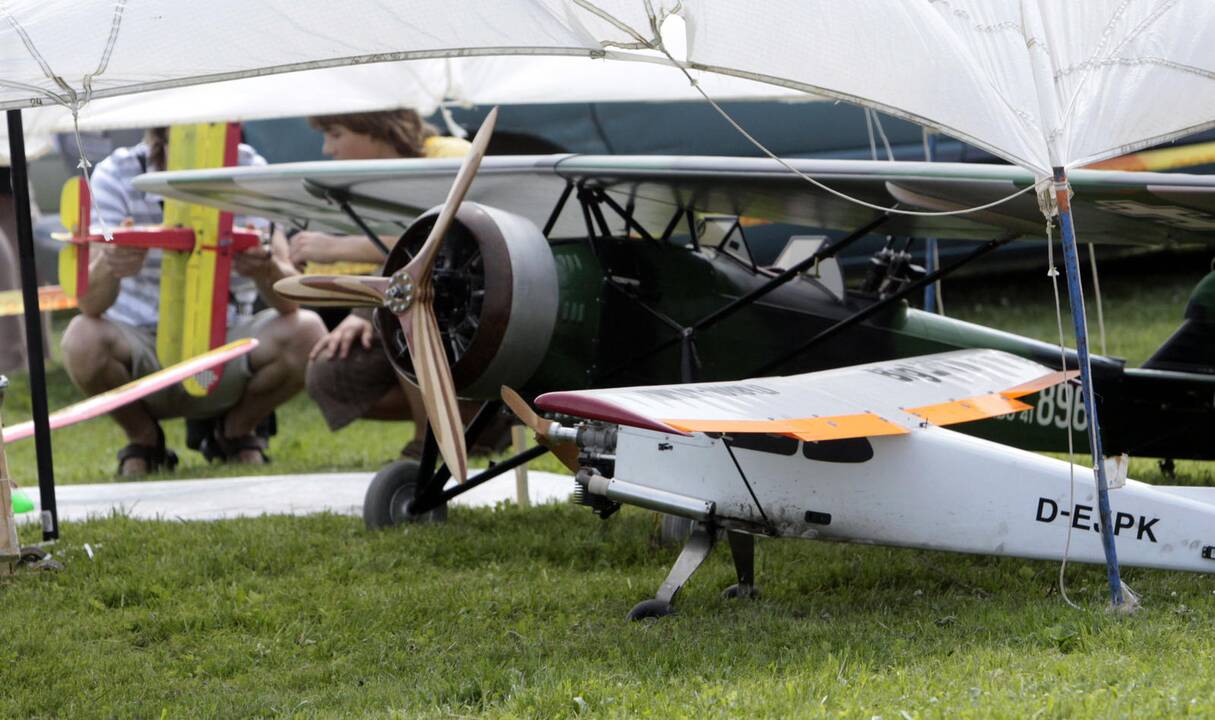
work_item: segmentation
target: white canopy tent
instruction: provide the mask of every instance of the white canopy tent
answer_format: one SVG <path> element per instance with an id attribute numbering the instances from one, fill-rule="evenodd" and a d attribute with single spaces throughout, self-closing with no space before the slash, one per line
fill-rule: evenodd
<path id="1" fill-rule="evenodd" d="M 345 112 L 357 112 L 407 107 L 428 115 L 443 105 L 473 106 L 477 105 L 594 102 L 703 102 L 702 97 L 679 70 L 660 63 L 570 56 L 512 56 L 432 59 L 357 65 L 261 76 L 90 100 L 78 113 L 78 126 L 81 131 L 132 128 L 206 121 L 239 121 Z M 817 99 L 800 90 L 708 72 L 696 72 L 701 87 L 715 99 L 804 101 Z M 27 157 L 35 157 L 50 146 L 49 134 L 74 131 L 73 114 L 64 106 L 43 106 L 26 114 Z M 7 165 L 7 144 L 0 148 L 0 165 Z M 0 127 L 0 142 L 7 136 Z"/>
<path id="2" fill-rule="evenodd" d="M 284 5 L 273 0 L 216 0 L 206 3 L 137 3 L 133 0 L 14 0 L 0 10 L 0 109 L 77 103 L 145 91 L 302 70 L 410 59 L 515 55 L 565 55 L 654 59 L 661 26 L 673 11 L 686 22 L 686 59 L 689 65 L 856 101 L 946 132 L 1047 176 L 1052 167 L 1084 164 L 1210 126 L 1215 90 L 1215 48 L 1207 41 L 1215 10 L 1206 0 L 850 0 L 768 0 L 762 9 L 726 0 L 419 0 L 404 5 L 387 0 L 303 1 Z M 419 84 L 433 91 L 441 73 L 417 71 Z M 555 91 L 570 91 L 559 78 L 536 77 Z M 667 45 L 682 60 L 674 35 L 668 28 Z"/>
<path id="3" fill-rule="evenodd" d="M 14 0 L 0 10 L 0 110 L 52 103 L 79 108 L 86 101 L 136 92 L 290 71 L 407 59 L 504 55 L 622 56 L 660 49 L 660 28 L 673 12 L 686 22 L 686 64 L 690 66 L 843 98 L 906 118 L 970 142 L 1046 178 L 1053 174 L 1062 223 L 1080 355 L 1087 359 L 1082 302 L 1067 204 L 1066 168 L 1103 159 L 1211 126 L 1215 121 L 1215 46 L 1209 40 L 1215 6 L 1206 0 L 772 0 L 759 6 L 722 0 L 414 0 L 406 5 L 385 0 L 316 1 L 216 0 L 206 3 L 142 3 L 131 0 Z M 1121 600 L 1102 463 L 1095 460 L 1112 595 Z M 1083 363 L 1086 406 L 1097 432 L 1086 359 Z"/>

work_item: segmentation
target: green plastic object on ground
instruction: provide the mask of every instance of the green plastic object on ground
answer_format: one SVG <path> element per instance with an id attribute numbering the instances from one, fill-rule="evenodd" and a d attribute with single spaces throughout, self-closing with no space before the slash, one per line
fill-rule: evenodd
<path id="1" fill-rule="evenodd" d="M 33 511 L 35 506 L 31 499 L 24 493 L 20 490 L 14 490 L 12 494 L 12 510 L 14 514 L 21 514 Z"/>

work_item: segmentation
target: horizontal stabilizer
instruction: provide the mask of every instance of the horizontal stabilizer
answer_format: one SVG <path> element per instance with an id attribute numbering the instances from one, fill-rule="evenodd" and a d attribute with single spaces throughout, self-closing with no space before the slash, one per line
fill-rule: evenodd
<path id="1" fill-rule="evenodd" d="M 1058 372 L 1018 356 L 995 350 L 965 350 L 786 377 L 760 378 L 726 382 L 641 387 L 548 393 L 537 398 L 537 406 L 544 410 L 670 433 L 714 432 L 779 434 L 810 441 L 902 434 L 926 425 L 946 425 L 989 418 L 1030 408 L 1016 399 L 1076 376 L 1078 371 Z"/>

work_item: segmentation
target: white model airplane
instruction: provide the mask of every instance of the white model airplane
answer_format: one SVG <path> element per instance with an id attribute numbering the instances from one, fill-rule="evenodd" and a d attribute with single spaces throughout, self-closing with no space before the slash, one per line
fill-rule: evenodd
<path id="1" fill-rule="evenodd" d="M 545 442 L 567 458 L 578 447 L 577 499 L 605 517 L 625 503 L 693 519 L 693 533 L 655 598 L 638 604 L 628 615 L 633 619 L 669 614 L 675 596 L 723 534 L 728 538 L 739 580 L 726 594 L 745 597 L 754 591 L 753 536 L 759 535 L 854 542 L 1038 559 L 1061 559 L 1070 532 L 1070 560 L 1104 563 L 1092 470 L 947 430 L 938 426 L 1002 415 L 1028 407 L 1016 399 L 1074 377 L 1000 350 L 966 350 L 800 375 L 725 382 L 547 393 L 536 400 L 541 410 L 590 420 L 573 428 L 539 418 L 504 388 L 504 398 Z M 1154 486 L 1128 479 L 1111 493 L 1118 558 L 1123 565 L 1215 573 L 1215 488 Z"/>

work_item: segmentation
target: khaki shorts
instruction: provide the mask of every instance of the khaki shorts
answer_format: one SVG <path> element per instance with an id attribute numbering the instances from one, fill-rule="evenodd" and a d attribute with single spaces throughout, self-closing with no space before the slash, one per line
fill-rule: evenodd
<path id="1" fill-rule="evenodd" d="M 153 417 L 159 419 L 178 417 L 193 418 L 210 418 L 219 416 L 239 402 L 252 375 L 250 355 L 246 354 L 225 364 L 220 382 L 211 393 L 203 397 L 190 396 L 180 382 L 146 397 L 142 401 Z M 143 377 L 162 369 L 156 354 L 156 335 L 149 330 L 114 321 L 110 321 L 122 334 L 130 349 L 132 377 Z M 258 335 L 266 324 L 278 316 L 277 310 L 267 309 L 228 327 L 227 342 Z"/>

